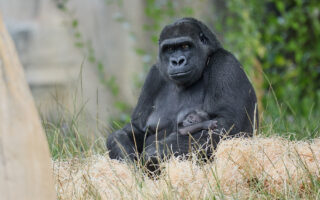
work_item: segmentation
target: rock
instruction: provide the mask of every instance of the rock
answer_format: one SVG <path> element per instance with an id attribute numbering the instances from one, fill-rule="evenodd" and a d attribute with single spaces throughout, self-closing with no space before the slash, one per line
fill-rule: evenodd
<path id="1" fill-rule="evenodd" d="M 18 58 L 14 45 L 2 21 L 2 17 L 0 17 L 0 189 L 1 199 L 11 200 L 20 199 L 55 199 L 55 195 L 51 165 L 50 155 L 46 138 L 33 100 L 25 79 L 23 69 Z"/>

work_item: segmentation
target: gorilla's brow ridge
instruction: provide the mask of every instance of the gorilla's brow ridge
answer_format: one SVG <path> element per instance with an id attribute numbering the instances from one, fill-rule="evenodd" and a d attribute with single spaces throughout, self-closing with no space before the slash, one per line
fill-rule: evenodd
<path id="1" fill-rule="evenodd" d="M 182 43 L 187 42 L 193 43 L 193 42 L 192 38 L 184 36 L 183 37 L 175 38 L 166 39 L 161 42 L 160 47 L 161 49 L 165 46 L 169 45 Z"/>

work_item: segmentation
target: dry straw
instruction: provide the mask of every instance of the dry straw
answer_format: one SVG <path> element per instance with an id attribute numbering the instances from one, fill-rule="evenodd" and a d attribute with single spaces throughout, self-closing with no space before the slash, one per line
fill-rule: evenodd
<path id="1" fill-rule="evenodd" d="M 177 199 L 198 199 L 215 197 L 219 199 L 232 198 L 242 199 L 267 197 L 271 198 L 280 197 L 297 196 L 301 198 L 320 195 L 309 193 L 315 192 L 311 189 L 320 182 L 320 140 L 292 142 L 282 138 L 273 137 L 269 138 L 256 137 L 251 139 L 238 139 L 227 140 L 220 143 L 215 154 L 214 163 L 200 163 L 195 160 L 184 161 L 177 159 L 172 159 L 162 164 L 162 174 L 156 179 L 151 179 L 135 165 L 125 163 L 109 159 L 108 156 L 97 155 L 87 158 L 84 163 L 76 160 L 60 161 L 54 161 L 54 169 L 57 193 L 60 199 Z"/>

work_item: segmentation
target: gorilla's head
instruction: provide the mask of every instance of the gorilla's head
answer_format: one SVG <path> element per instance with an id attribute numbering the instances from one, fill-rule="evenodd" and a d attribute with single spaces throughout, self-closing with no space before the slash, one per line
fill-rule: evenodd
<path id="1" fill-rule="evenodd" d="M 195 82 L 201 77 L 204 69 L 209 61 L 210 56 L 213 52 L 221 47 L 215 35 L 210 31 L 208 27 L 198 20 L 191 18 L 182 18 L 171 24 L 166 26 L 161 32 L 159 42 L 159 59 L 157 65 L 162 74 L 177 85 L 186 86 L 192 85 Z"/>

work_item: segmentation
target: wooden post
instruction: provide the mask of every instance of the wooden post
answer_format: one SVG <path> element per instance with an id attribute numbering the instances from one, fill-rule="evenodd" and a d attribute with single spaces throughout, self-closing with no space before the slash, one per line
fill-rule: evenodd
<path id="1" fill-rule="evenodd" d="M 24 75 L 23 69 L 18 58 L 14 45 L 6 29 L 0 15 L 0 199 L 9 200 L 37 200 L 46 200 L 55 199 L 55 193 L 50 155 L 47 142 L 40 120 Z"/>

